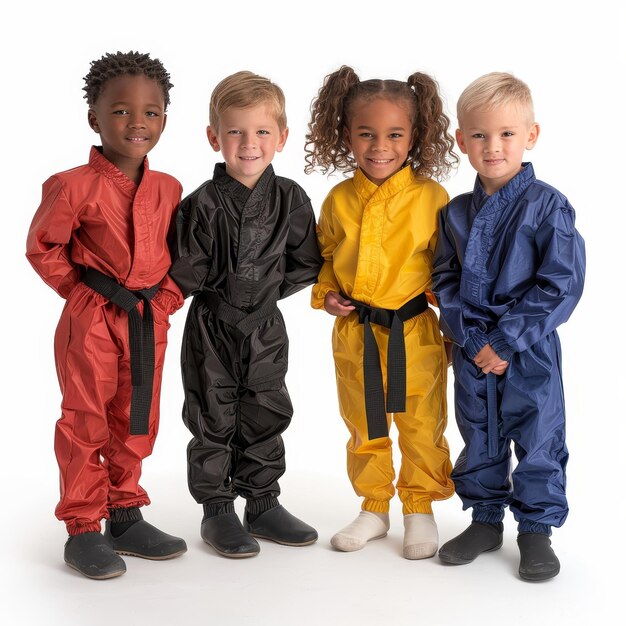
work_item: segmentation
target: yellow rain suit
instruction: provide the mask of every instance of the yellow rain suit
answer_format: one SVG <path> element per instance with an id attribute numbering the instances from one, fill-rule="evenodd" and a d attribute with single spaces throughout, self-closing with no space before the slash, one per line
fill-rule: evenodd
<path id="1" fill-rule="evenodd" d="M 334 291 L 374 307 L 395 310 L 431 287 L 432 258 L 437 239 L 438 212 L 449 201 L 446 191 L 434 181 L 415 177 L 407 165 L 378 187 L 358 169 L 352 178 L 334 186 L 323 204 L 318 227 L 318 237 L 324 264 L 312 293 L 312 306 L 323 310 L 326 293 Z M 404 514 L 432 512 L 431 501 L 449 498 L 454 493 L 448 447 L 444 435 L 446 424 L 446 359 L 437 317 L 431 308 L 404 323 L 407 378 L 406 412 L 393 414 L 402 458 L 397 487 Z M 340 411 L 350 433 L 347 449 L 347 470 L 355 492 L 364 498 L 362 508 L 374 512 L 386 512 L 395 490 L 391 438 L 368 439 L 364 397 L 363 358 L 364 328 L 355 312 L 346 317 L 337 317 L 332 335 Z M 372 323 L 385 382 L 389 329 Z M 432 294 L 428 293 L 429 301 L 434 302 Z M 392 414 L 386 414 L 390 424 Z"/>

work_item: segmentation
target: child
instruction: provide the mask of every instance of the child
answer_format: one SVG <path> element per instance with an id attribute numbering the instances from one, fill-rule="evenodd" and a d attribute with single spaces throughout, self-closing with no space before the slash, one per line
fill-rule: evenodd
<path id="1" fill-rule="evenodd" d="M 182 370 L 185 393 L 183 419 L 193 435 L 188 448 L 188 477 L 191 494 L 204 509 L 200 536 L 220 554 L 230 558 L 251 557 L 260 552 L 256 537 L 294 546 L 309 545 L 317 540 L 317 531 L 295 517 L 278 503 L 279 479 L 285 470 L 284 448 L 281 433 L 288 427 L 293 411 L 285 383 L 288 343 L 284 322 L 276 302 L 315 282 L 321 262 L 315 239 L 315 218 L 307 195 L 295 182 L 275 175 L 271 163 L 275 153 L 283 150 L 288 134 L 283 91 L 268 79 L 243 70 L 224 79 L 212 92 L 207 136 L 213 149 L 222 153 L 225 163 L 216 165 L 212 178 L 183 200 L 177 221 L 179 256 L 171 271 L 185 296 L 194 295 L 185 327 L 182 351 Z M 234 501 L 240 495 L 247 499 L 243 526 L 234 510 Z"/>
<path id="2" fill-rule="evenodd" d="M 478 173 L 473 193 L 457 196 L 442 214 L 433 278 L 445 335 L 453 342 L 456 417 L 465 445 L 452 475 L 464 508 L 472 507 L 472 523 L 467 530 L 441 547 L 439 555 L 444 563 L 467 564 L 482 552 L 497 549 L 502 545 L 504 508 L 508 503 L 519 525 L 520 576 L 526 580 L 544 580 L 559 574 L 559 562 L 550 546 L 551 526 L 561 527 L 568 512 L 565 491 L 566 446 L 560 348 L 556 327 L 568 319 L 582 293 L 585 262 L 584 242 L 575 229 L 573 208 L 561 193 L 535 178 L 531 163 L 522 163 L 524 151 L 534 148 L 540 129 L 534 118 L 531 94 L 526 84 L 509 74 L 492 72 L 476 80 L 465 89 L 458 102 L 458 144 Z M 510 478 L 510 441 L 514 442 L 518 464 Z"/>
<path id="3" fill-rule="evenodd" d="M 396 487 L 403 505 L 405 533 L 402 553 L 407 560 L 433 557 L 439 544 L 431 503 L 452 496 L 451 466 L 444 432 L 446 424 L 446 369 L 444 348 L 435 313 L 428 306 L 432 257 L 437 237 L 437 214 L 449 199 L 444 189 L 429 177 L 444 175 L 457 160 L 436 83 L 427 75 L 415 72 L 405 83 L 393 80 L 369 80 L 361 82 L 352 68 L 345 66 L 327 77 L 313 106 L 307 141 L 307 173 L 319 166 L 324 173 L 331 170 L 355 171 L 354 176 L 333 188 L 322 206 L 318 235 L 324 264 L 312 293 L 312 305 L 338 317 L 332 334 L 340 410 L 351 436 L 347 446 L 348 473 L 356 494 L 363 496 L 362 510 L 356 520 L 331 538 L 331 544 L 341 552 L 362 549 L 367 541 L 385 536 L 389 528 L 389 501 L 394 494 L 394 474 L 388 430 L 392 413 L 398 430 L 402 462 Z"/>
<path id="4" fill-rule="evenodd" d="M 158 428 L 160 387 L 169 315 L 182 305 L 181 293 L 167 274 L 171 259 L 166 240 L 180 195 L 180 183 L 168 175 L 149 170 L 146 154 L 156 145 L 164 128 L 170 88 L 169 75 L 159 60 L 133 51 L 106 55 L 91 64 L 84 89 L 89 107 L 88 120 L 92 129 L 101 136 L 102 147 L 92 147 L 88 164 L 54 175 L 44 183 L 42 201 L 29 230 L 26 256 L 45 282 L 67 300 L 55 335 L 55 358 L 62 394 L 62 416 L 56 424 L 55 451 L 61 472 L 61 497 L 55 515 L 66 523 L 69 538 L 65 546 L 65 563 L 90 578 L 103 579 L 122 575 L 127 568 L 118 553 L 159 560 L 175 557 L 186 551 L 185 541 L 164 533 L 143 520 L 139 507 L 151 503 L 146 492 L 138 483 L 143 459 L 151 453 Z M 100 531 L 102 518 L 107 518 L 104 538 Z"/>

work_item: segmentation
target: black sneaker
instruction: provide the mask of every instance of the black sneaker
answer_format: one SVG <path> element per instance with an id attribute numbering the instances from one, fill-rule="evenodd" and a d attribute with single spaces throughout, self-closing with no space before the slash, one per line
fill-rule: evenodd
<path id="1" fill-rule="evenodd" d="M 457 565 L 471 563 L 480 553 L 497 550 L 502 546 L 503 534 L 503 523 L 494 524 L 484 523 L 473 521 L 469 527 L 458 536 L 447 542 L 441 547 L 438 554 L 441 561 L 447 564 Z"/>
<path id="2" fill-rule="evenodd" d="M 281 504 L 258 515 L 253 522 L 249 522 L 246 514 L 244 518 L 244 528 L 254 537 L 273 541 L 280 544 L 290 546 L 305 546 L 315 543 L 319 537 L 316 530 L 287 511 Z"/>
<path id="3" fill-rule="evenodd" d="M 111 520 L 106 520 L 104 536 L 116 553 L 153 560 L 167 560 L 181 555 L 188 550 L 185 541 L 181 538 L 167 534 L 142 519 L 133 523 L 127 530 L 118 537 L 114 537 L 111 533 Z"/>
<path id="4" fill-rule="evenodd" d="M 237 515 L 234 511 L 224 513 L 212 516 L 204 517 L 201 526 L 201 538 L 214 549 L 220 555 L 231 558 L 244 558 L 256 556 L 260 551 L 259 544 L 243 527 Z"/>
<path id="5" fill-rule="evenodd" d="M 93 531 L 70 536 L 65 544 L 64 553 L 64 559 L 67 565 L 78 571 L 85 576 L 92 579 L 100 580 L 112 578 L 122 575 L 126 572 L 126 565 L 122 558 L 118 556 L 101 533 Z"/>
<path id="6" fill-rule="evenodd" d="M 519 575 L 523 580 L 532 581 L 540 581 L 549 579 L 555 577 L 560 572 L 560 565 L 559 561 L 551 547 L 551 541 L 547 535 L 539 533 L 520 533 L 517 540 L 520 553 L 520 557 Z"/>

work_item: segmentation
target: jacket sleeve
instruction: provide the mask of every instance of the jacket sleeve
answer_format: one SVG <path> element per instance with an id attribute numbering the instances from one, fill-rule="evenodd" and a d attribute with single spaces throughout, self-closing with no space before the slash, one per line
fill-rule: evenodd
<path id="1" fill-rule="evenodd" d="M 465 302 L 461 303 L 460 292 L 460 286 L 462 267 L 458 257 L 453 235 L 447 223 L 448 208 L 444 208 L 439 215 L 439 236 L 436 247 L 433 268 L 433 291 L 439 304 L 440 314 L 440 326 L 444 336 L 463 348 L 469 358 L 473 359 L 478 353 L 489 341 L 486 333 L 487 329 L 479 322 L 469 323 L 464 314 L 464 309 L 472 306 Z"/>
<path id="2" fill-rule="evenodd" d="M 286 247 L 286 266 L 284 278 L 280 288 L 280 298 L 284 298 L 316 282 L 322 262 L 316 239 L 316 233 L 315 216 L 310 201 L 304 192 L 301 192 L 304 202 L 291 211 L 289 215 L 289 229 Z"/>
<path id="3" fill-rule="evenodd" d="M 167 311 L 169 315 L 182 307 L 184 303 L 184 298 L 182 293 L 175 281 L 173 280 L 168 272 L 161 283 L 160 291 L 167 303 Z M 172 213 L 170 224 L 167 235 L 167 244 L 171 259 L 175 258 L 174 257 L 177 245 L 176 238 L 176 217 L 178 213 L 178 207 Z M 180 200 L 182 188 L 178 185 L 178 196 L 175 204 L 180 207 Z"/>
<path id="4" fill-rule="evenodd" d="M 433 284 L 432 289 L 438 302 L 440 313 L 440 324 L 443 335 L 462 347 L 465 342 L 465 328 L 460 298 L 461 265 L 457 255 L 455 246 L 448 228 L 446 218 L 449 210 L 445 209 L 439 213 L 439 234 L 435 250 L 433 266 Z"/>
<path id="5" fill-rule="evenodd" d="M 433 233 L 429 241 L 428 250 L 434 263 L 440 230 L 442 227 L 442 223 L 441 214 L 449 202 L 449 197 L 446 191 L 441 187 L 442 194 L 441 201 L 439 204 L 439 208 L 435 217 Z M 433 306 L 438 307 L 438 302 L 433 292 L 432 287 L 425 291 L 427 301 Z"/>
<path id="6" fill-rule="evenodd" d="M 537 272 L 535 284 L 500 319 L 496 328 L 489 333 L 489 341 L 500 356 L 505 359 L 507 350 L 511 352 L 523 351 L 550 333 L 569 318 L 580 298 L 583 290 L 585 270 L 585 252 L 584 241 L 575 228 L 575 212 L 567 202 L 564 207 L 552 211 L 537 230 L 535 241 L 541 262 Z"/>
<path id="7" fill-rule="evenodd" d="M 212 258 L 213 237 L 210 231 L 210 224 L 206 215 L 191 199 L 187 198 L 180 205 L 176 219 L 176 244 L 173 251 L 173 260 L 169 274 L 178 286 L 185 298 L 200 292 L 208 276 Z"/>
<path id="8" fill-rule="evenodd" d="M 319 249 L 322 257 L 323 263 L 320 270 L 317 281 L 312 290 L 311 304 L 313 308 L 319 309 L 323 309 L 326 295 L 331 291 L 340 292 L 340 287 L 333 269 L 333 257 L 334 251 L 338 243 L 336 239 L 333 223 L 333 200 L 332 196 L 328 196 L 323 204 L 317 229 L 317 237 Z"/>
<path id="9" fill-rule="evenodd" d="M 42 201 L 33 219 L 27 236 L 26 256 L 36 271 L 46 283 L 64 298 L 68 297 L 74 286 L 80 281 L 81 269 L 71 261 L 71 243 L 72 233 L 81 226 L 66 196 L 61 182 L 56 177 L 52 177 L 43 184 Z"/>

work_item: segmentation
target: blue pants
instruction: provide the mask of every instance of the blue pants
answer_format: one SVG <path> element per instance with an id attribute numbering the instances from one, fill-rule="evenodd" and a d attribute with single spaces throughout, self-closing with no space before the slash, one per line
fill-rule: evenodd
<path id="1" fill-rule="evenodd" d="M 560 527 L 565 521 L 568 511 L 565 489 L 565 469 L 568 457 L 565 441 L 565 417 L 561 370 L 560 344 L 556 333 L 552 333 L 523 352 L 514 354 L 504 375 L 497 377 L 497 410 L 498 418 L 497 451 L 493 459 L 488 454 L 487 402 L 487 376 L 455 345 L 453 357 L 455 380 L 455 411 L 457 423 L 465 445 L 456 463 L 452 474 L 457 494 L 462 498 L 464 510 L 472 506 L 475 521 L 495 523 L 503 519 L 505 506 L 509 505 L 523 532 L 549 532 L 549 527 Z M 510 475 L 512 441 L 518 463 Z"/>

